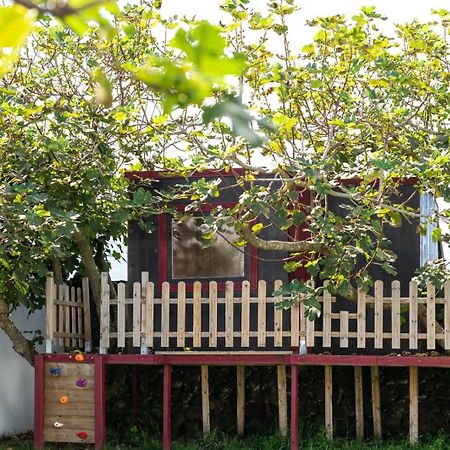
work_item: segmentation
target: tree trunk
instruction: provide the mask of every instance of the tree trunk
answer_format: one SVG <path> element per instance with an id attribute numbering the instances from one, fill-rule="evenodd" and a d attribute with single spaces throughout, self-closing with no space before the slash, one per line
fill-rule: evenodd
<path id="1" fill-rule="evenodd" d="M 79 249 L 83 264 L 86 270 L 92 289 L 92 295 L 96 308 L 98 316 L 100 317 L 101 291 L 101 274 L 95 262 L 91 244 L 84 234 L 79 231 L 75 231 L 72 235 L 73 240 Z"/>
<path id="2" fill-rule="evenodd" d="M 13 322 L 10 317 L 8 305 L 5 301 L 4 297 L 0 295 L 0 328 L 4 331 L 11 341 L 13 345 L 13 349 L 21 356 L 32 366 L 34 366 L 34 356 L 37 352 L 34 350 L 32 342 L 26 339 L 22 333 Z"/>

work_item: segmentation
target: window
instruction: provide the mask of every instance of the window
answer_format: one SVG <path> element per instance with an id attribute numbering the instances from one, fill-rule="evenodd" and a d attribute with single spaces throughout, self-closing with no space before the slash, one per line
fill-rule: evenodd
<path id="1" fill-rule="evenodd" d="M 200 217 L 193 217 L 184 222 L 178 222 L 172 221 L 171 228 L 171 276 L 172 280 L 183 279 L 222 278 L 240 278 L 245 276 L 244 257 L 243 251 L 230 244 L 239 238 L 232 227 L 224 224 L 217 234 L 210 240 L 204 238 L 205 230 L 204 220 Z"/>

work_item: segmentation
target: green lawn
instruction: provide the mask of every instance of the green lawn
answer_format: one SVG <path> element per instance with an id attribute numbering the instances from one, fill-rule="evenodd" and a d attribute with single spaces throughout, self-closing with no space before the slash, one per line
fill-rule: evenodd
<path id="1" fill-rule="evenodd" d="M 192 440 L 173 442 L 172 450 L 289 450 L 289 442 L 277 434 L 269 435 L 249 436 L 242 438 L 215 432 Z M 321 433 L 312 437 L 301 440 L 301 450 L 330 450 L 334 449 L 355 450 L 363 449 L 378 450 L 407 450 L 412 448 L 419 450 L 439 450 L 450 449 L 450 435 L 442 434 L 434 436 L 422 436 L 418 445 L 412 447 L 409 443 L 403 440 L 391 441 L 375 441 L 359 442 L 342 439 L 337 439 L 331 442 L 326 439 Z M 157 441 L 148 440 L 146 434 L 135 433 L 126 437 L 128 442 L 124 444 L 118 443 L 109 443 L 105 449 L 109 450 L 135 449 L 140 450 L 161 450 L 161 444 Z M 32 437 L 28 434 L 0 440 L 0 450 L 33 450 Z M 49 450 L 77 450 L 92 449 L 94 446 L 84 445 L 53 444 L 44 446 Z"/>

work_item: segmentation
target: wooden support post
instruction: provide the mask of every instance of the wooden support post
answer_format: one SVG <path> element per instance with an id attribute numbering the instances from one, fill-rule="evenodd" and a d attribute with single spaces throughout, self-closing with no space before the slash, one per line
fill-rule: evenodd
<path id="1" fill-rule="evenodd" d="M 356 432 L 356 438 L 359 440 L 363 440 L 364 436 L 364 422 L 363 399 L 363 391 L 362 370 L 362 366 L 355 366 L 354 370 L 355 390 L 355 410 Z"/>
<path id="2" fill-rule="evenodd" d="M 292 365 L 291 368 L 291 419 L 290 423 L 291 429 L 291 450 L 298 450 L 298 368 L 296 365 Z"/>
<path id="3" fill-rule="evenodd" d="M 163 374 L 163 450 L 170 450 L 171 444 L 171 379 L 172 367 L 169 365 L 164 365 Z"/>
<path id="4" fill-rule="evenodd" d="M 409 438 L 411 444 L 415 444 L 418 439 L 418 367 L 410 367 L 409 370 L 409 428 Z"/>
<path id="5" fill-rule="evenodd" d="M 237 369 L 237 431 L 238 435 L 244 435 L 245 419 L 245 366 L 238 366 Z"/>
<path id="6" fill-rule="evenodd" d="M 35 362 L 35 375 L 34 398 L 34 449 L 42 449 L 44 444 L 44 437 L 43 433 L 44 425 L 44 359 L 43 355 L 36 355 L 34 360 Z"/>
<path id="7" fill-rule="evenodd" d="M 132 395 L 132 408 L 133 412 L 137 412 L 139 409 L 139 389 L 138 370 L 138 366 L 134 365 L 131 368 L 131 373 Z"/>
<path id="8" fill-rule="evenodd" d="M 382 439 L 381 409 L 380 397 L 379 376 L 379 366 L 371 366 L 371 378 L 372 400 L 372 409 L 373 421 L 374 439 Z"/>
<path id="9" fill-rule="evenodd" d="M 203 433 L 210 433 L 210 418 L 209 395 L 209 379 L 208 366 L 202 364 L 201 369 L 201 380 L 202 402 L 202 411 Z"/>
<path id="10" fill-rule="evenodd" d="M 333 439 L 333 415 L 332 411 L 333 407 L 332 402 L 332 366 L 324 366 L 325 372 L 325 427 L 326 435 L 329 440 Z"/>
<path id="11" fill-rule="evenodd" d="M 98 450 L 102 449 L 105 443 L 105 365 L 103 356 L 99 355 L 94 355 L 94 372 L 95 404 L 95 449 Z"/>
<path id="12" fill-rule="evenodd" d="M 287 436 L 288 425 L 287 412 L 287 399 L 286 376 L 286 366 L 277 366 L 277 373 L 278 395 L 278 402 L 279 422 L 279 426 L 280 432 L 283 437 Z"/>

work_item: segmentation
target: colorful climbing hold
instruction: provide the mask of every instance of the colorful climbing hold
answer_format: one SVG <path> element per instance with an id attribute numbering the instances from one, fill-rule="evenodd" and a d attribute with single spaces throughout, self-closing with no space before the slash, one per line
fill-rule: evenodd
<path id="1" fill-rule="evenodd" d="M 69 397 L 66 395 L 64 395 L 59 398 L 59 402 L 62 404 L 67 404 L 69 401 Z"/>
<path id="2" fill-rule="evenodd" d="M 61 428 L 63 427 L 63 423 L 55 421 L 57 422 L 54 423 L 54 427 L 57 428 Z"/>
<path id="3" fill-rule="evenodd" d="M 75 360 L 75 361 L 79 362 L 83 362 L 85 358 L 83 354 L 81 353 L 77 353 L 74 358 Z"/>
<path id="4" fill-rule="evenodd" d="M 78 437 L 82 440 L 86 440 L 88 437 L 88 433 L 83 431 L 81 431 L 76 433 Z"/>
<path id="5" fill-rule="evenodd" d="M 56 377 L 61 375 L 62 373 L 62 369 L 60 368 L 50 368 L 49 370 L 50 376 L 52 376 Z"/>
<path id="6" fill-rule="evenodd" d="M 87 386 L 88 382 L 86 378 L 81 378 L 76 381 L 76 386 L 80 388 L 85 388 Z"/>

